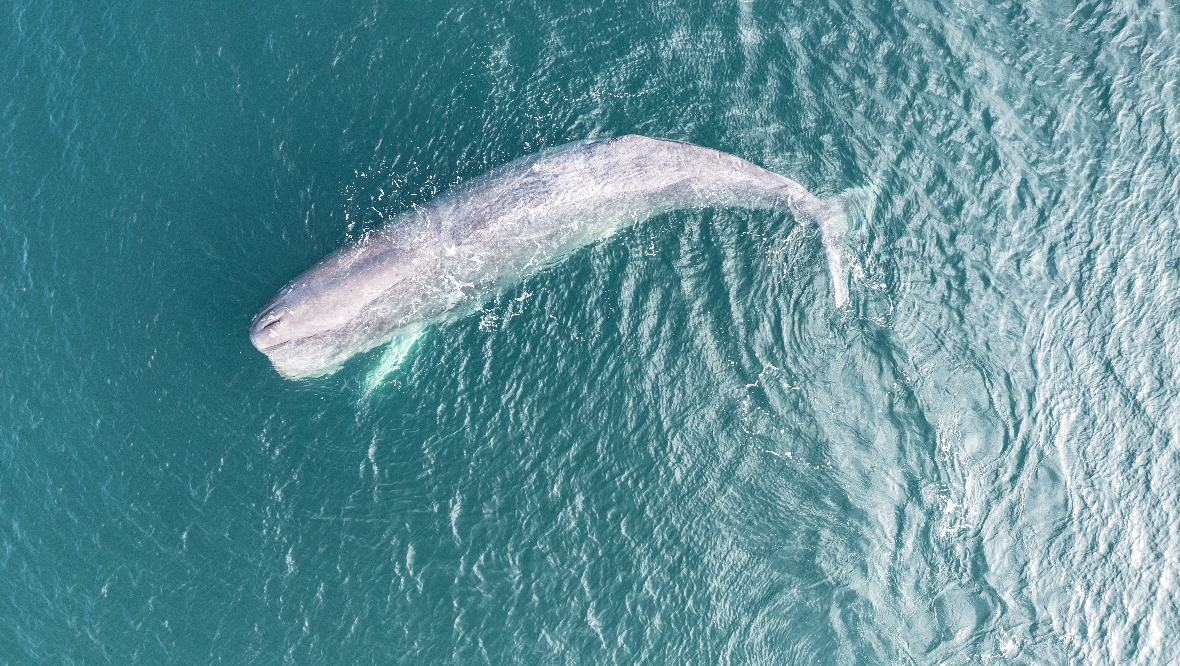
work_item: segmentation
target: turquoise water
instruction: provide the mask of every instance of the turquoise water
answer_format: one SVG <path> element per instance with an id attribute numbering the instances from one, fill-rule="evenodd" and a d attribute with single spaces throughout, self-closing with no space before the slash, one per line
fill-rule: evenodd
<path id="1" fill-rule="evenodd" d="M 1165 663 L 1180 660 L 1180 13 L 1168 2 L 822 3 L 369 2 L 169 3 L 13 0 L 0 18 L 0 664 L 732 663 L 736 664 Z M 379 387 L 365 386 L 382 353 L 360 356 L 326 379 L 284 382 L 247 340 L 249 318 L 285 282 L 364 230 L 498 164 L 567 141 L 632 132 L 685 140 L 737 154 L 850 205 L 851 306 L 836 310 L 817 232 L 784 214 L 717 209 L 664 215 L 584 250 L 498 296 L 479 313 L 430 332 Z"/>

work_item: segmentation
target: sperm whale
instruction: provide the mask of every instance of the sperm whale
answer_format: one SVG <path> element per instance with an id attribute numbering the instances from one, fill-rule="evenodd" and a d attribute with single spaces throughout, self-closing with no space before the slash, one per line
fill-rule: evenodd
<path id="1" fill-rule="evenodd" d="M 727 153 L 683 142 L 629 135 L 615 138 L 577 142 L 518 159 L 458 187 L 425 206 L 404 212 L 385 225 L 336 251 L 286 285 L 252 318 L 250 340 L 286 379 L 296 379 L 331 373 L 350 357 L 401 336 L 415 335 L 430 323 L 467 313 L 486 297 L 583 246 L 658 213 L 693 207 L 784 208 L 818 225 L 825 249 L 837 308 L 848 299 L 844 262 L 837 240 L 844 224 L 841 207 L 818 198 L 797 182 Z"/>

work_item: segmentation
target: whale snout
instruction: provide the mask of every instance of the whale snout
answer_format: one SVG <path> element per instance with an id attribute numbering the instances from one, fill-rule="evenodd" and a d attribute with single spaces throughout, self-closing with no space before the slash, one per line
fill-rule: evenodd
<path id="1" fill-rule="evenodd" d="M 286 309 L 279 306 L 264 308 L 264 309 L 255 316 L 250 326 L 249 332 L 251 343 L 260 351 L 265 351 L 285 342 L 286 338 L 283 334 L 283 321 Z"/>

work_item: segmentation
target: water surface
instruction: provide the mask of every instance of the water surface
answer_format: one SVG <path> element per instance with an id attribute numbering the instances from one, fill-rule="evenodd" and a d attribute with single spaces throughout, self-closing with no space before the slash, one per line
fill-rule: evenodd
<path id="1" fill-rule="evenodd" d="M 1180 410 L 1180 38 L 1180 12 L 1169 2 L 687 2 L 447 2 L 123 3 L 13 0 L 0 18 L 0 502 L 0 664 L 31 663 L 868 663 L 1164 663 L 1180 659 Z M 433 331 L 377 389 L 364 388 L 380 351 L 318 381 L 284 382 L 247 341 L 249 318 L 285 282 L 364 230 L 496 165 L 569 141 L 631 133 L 671 138 L 728 151 L 851 203 L 852 305 L 836 310 L 817 232 L 783 213 L 713 210 L 666 214 L 591 247 L 496 297 L 481 312 Z"/>

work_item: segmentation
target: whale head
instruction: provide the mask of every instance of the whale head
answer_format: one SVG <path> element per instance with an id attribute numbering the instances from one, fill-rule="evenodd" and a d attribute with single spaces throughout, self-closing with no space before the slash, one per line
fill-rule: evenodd
<path id="1" fill-rule="evenodd" d="M 305 338 L 313 337 L 328 330 L 330 326 L 319 317 L 316 306 L 317 299 L 307 284 L 292 283 L 288 285 L 271 299 L 254 317 L 249 328 L 250 341 L 259 351 L 266 352 L 287 343 Z"/>
<path id="2" fill-rule="evenodd" d="M 250 343 L 268 357 L 278 372 L 288 379 L 300 379 L 329 373 L 354 354 L 373 346 L 373 327 L 369 324 L 368 307 L 373 299 L 364 289 L 356 289 L 338 280 L 318 281 L 305 279 L 301 276 L 279 292 L 250 320 Z"/>
<path id="3" fill-rule="evenodd" d="M 368 243 L 345 247 L 290 282 L 265 304 L 250 322 L 249 335 L 252 345 L 269 358 L 279 373 L 288 378 L 302 378 L 330 373 L 349 357 L 383 342 L 391 327 L 385 325 L 387 311 L 397 311 L 403 307 L 399 286 L 409 268 L 400 254 Z"/>

